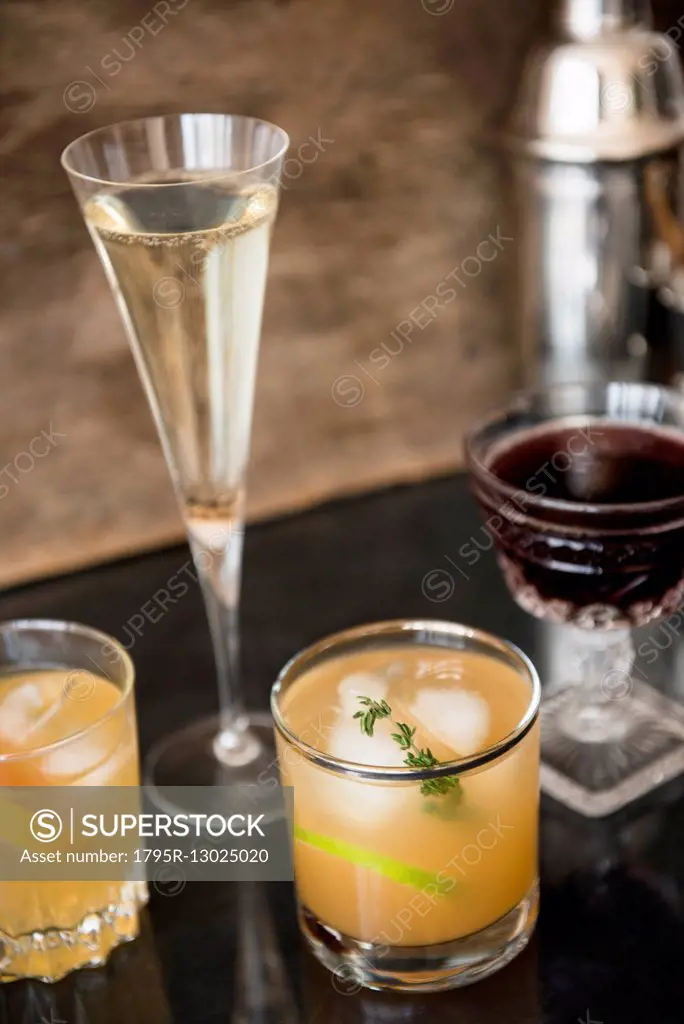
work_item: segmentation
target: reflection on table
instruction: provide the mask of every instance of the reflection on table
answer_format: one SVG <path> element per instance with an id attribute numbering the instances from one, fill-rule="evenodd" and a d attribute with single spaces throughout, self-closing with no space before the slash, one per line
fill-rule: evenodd
<path id="1" fill-rule="evenodd" d="M 76 971 L 58 983 L 50 985 L 34 981 L 22 981 L 0 987 L 0 1021 L 9 1024 L 118 1024 L 172 1024 L 173 1019 L 167 999 L 148 910 L 143 912 L 141 918 L 141 932 L 137 940 L 118 948 L 103 967 Z"/>

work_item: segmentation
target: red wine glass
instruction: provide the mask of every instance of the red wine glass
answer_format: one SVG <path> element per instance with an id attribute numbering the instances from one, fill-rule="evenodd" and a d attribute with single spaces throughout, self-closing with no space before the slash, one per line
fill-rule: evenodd
<path id="1" fill-rule="evenodd" d="M 586 815 L 609 814 L 684 770 L 684 708 L 645 681 L 644 669 L 636 668 L 631 631 L 675 614 L 684 598 L 684 397 L 674 390 L 646 384 L 609 382 L 564 385 L 518 396 L 477 425 L 466 439 L 466 454 L 473 489 L 509 589 L 520 606 L 537 618 L 567 627 L 569 644 L 563 680 L 550 680 L 552 693 L 542 704 L 542 787 L 556 798 Z"/>

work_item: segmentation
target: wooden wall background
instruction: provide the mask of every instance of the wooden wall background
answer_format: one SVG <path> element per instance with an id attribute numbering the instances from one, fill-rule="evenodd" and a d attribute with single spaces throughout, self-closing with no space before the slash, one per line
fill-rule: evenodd
<path id="1" fill-rule="evenodd" d="M 547 28 L 545 0 L 172 0 L 154 5 L 148 0 L 65 0 L 61 4 L 17 0 L 0 8 L 2 215 L 0 291 L 0 586 L 169 542 L 183 533 L 160 450 L 109 291 L 59 163 L 60 151 L 71 139 L 92 128 L 123 118 L 184 109 L 252 113 L 282 124 L 292 137 L 292 157 L 309 137 L 327 139 L 315 163 L 290 166 L 274 243 L 259 376 L 250 479 L 250 515 L 268 516 L 338 495 L 439 473 L 459 464 L 462 431 L 473 416 L 504 393 L 515 375 L 516 355 L 511 328 L 516 252 L 515 213 L 507 167 L 490 140 L 509 112 L 525 54 Z M 469 259 L 454 300 L 429 321 L 415 310 L 445 276 Z M 495 259 L 474 270 L 478 244 L 492 234 L 505 239 Z M 391 332 L 412 313 L 420 323 L 401 347 Z M 393 354 L 382 369 L 370 357 L 384 342 Z M 677 4 L 659 5 L 659 23 L 677 20 Z M 53 430 L 48 454 L 32 458 L 48 444 L 33 440 Z"/>

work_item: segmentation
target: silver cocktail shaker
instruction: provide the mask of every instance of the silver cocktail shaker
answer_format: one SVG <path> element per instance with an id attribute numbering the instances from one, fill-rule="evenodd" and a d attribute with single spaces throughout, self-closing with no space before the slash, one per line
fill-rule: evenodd
<path id="1" fill-rule="evenodd" d="M 513 122 L 521 238 L 520 330 L 526 385 L 605 378 L 670 380 L 675 373 L 657 293 L 672 273 L 672 245 L 684 207 L 684 83 L 677 40 L 684 37 L 684 19 L 665 34 L 651 32 L 648 0 L 562 0 L 556 24 L 556 38 L 533 56 L 526 70 Z"/>

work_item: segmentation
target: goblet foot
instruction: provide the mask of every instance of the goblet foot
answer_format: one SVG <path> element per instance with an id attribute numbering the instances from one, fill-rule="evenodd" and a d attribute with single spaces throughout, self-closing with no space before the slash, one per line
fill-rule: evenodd
<path id="1" fill-rule="evenodd" d="M 259 808 L 269 817 L 283 814 L 282 796 L 278 784 L 278 765 L 274 742 L 273 719 L 268 712 L 249 712 L 247 729 L 239 746 L 234 748 L 221 739 L 221 725 L 218 715 L 204 718 L 165 737 L 152 748 L 144 763 L 143 774 L 146 791 L 155 805 L 172 813 L 192 810 L 190 797 L 187 806 L 181 806 L 182 796 L 174 791 L 179 787 L 215 786 L 219 798 L 219 787 L 232 787 L 244 790 L 245 794 L 254 787 L 259 787 Z M 229 756 L 216 757 L 227 749 Z M 232 759 L 230 751 L 234 749 L 237 755 Z"/>
<path id="2" fill-rule="evenodd" d="M 601 817 L 613 813 L 684 771 L 684 707 L 664 696 L 650 686 L 632 679 L 629 683 L 629 692 L 619 693 L 603 703 L 583 703 L 581 688 L 570 686 L 542 701 L 540 714 L 542 738 L 541 786 L 543 791 L 572 809 L 589 817 Z"/>

